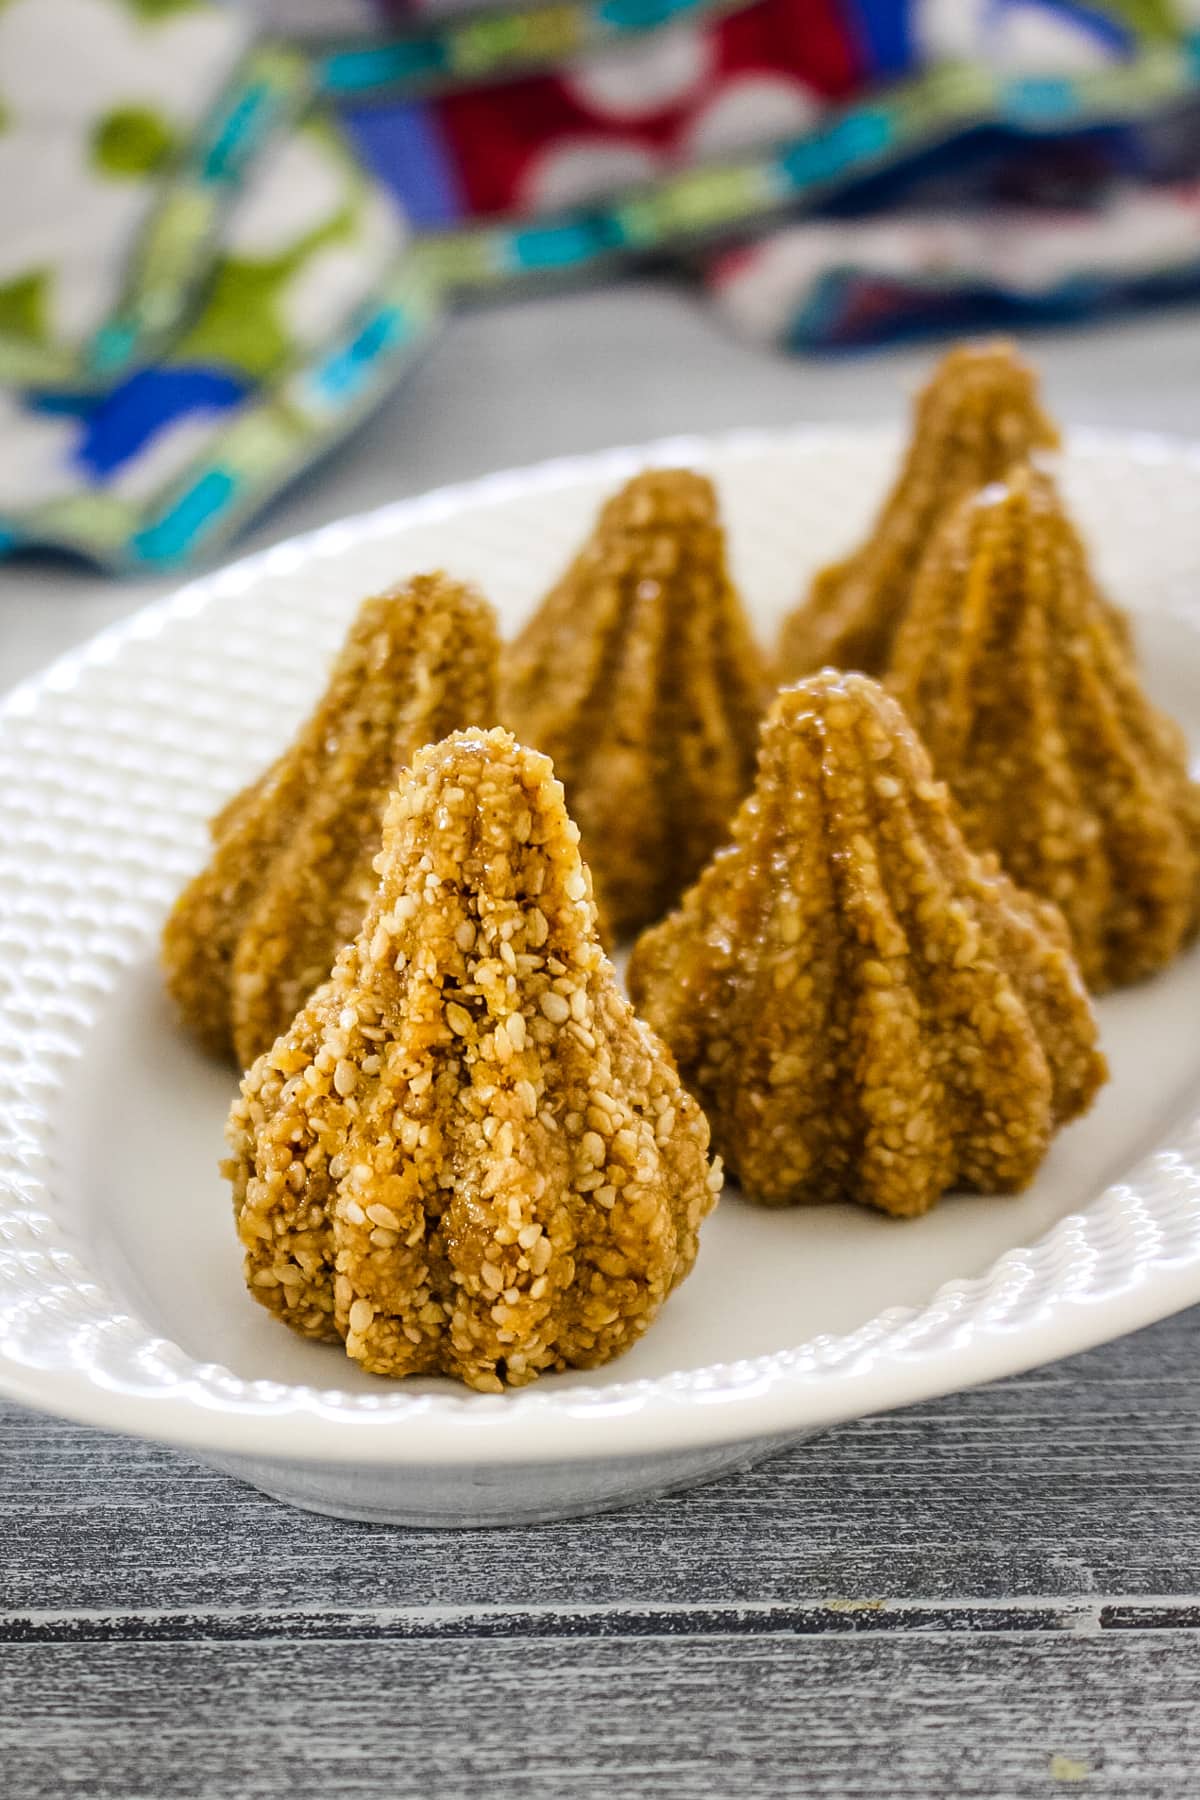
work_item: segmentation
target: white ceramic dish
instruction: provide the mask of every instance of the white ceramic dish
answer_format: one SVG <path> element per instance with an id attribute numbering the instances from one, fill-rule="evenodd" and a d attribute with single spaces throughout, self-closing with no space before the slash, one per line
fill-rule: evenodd
<path id="1" fill-rule="evenodd" d="M 511 628 L 571 551 L 601 497 L 645 461 L 702 463 L 720 484 L 738 573 L 765 634 L 811 570 L 859 533 L 893 462 L 892 434 L 809 430 L 793 434 L 668 443 L 505 474 L 336 525 L 205 578 L 97 640 L 12 695 L 0 710 L 0 1391 L 35 1407 L 178 1443 L 289 1501 L 351 1516 L 458 1525 L 570 1515 L 705 1477 L 835 1421 L 939 1394 L 1084 1348 L 1200 1299 L 1200 951 L 1148 986 L 1105 1000 L 1100 1011 L 1114 1078 L 1090 1117 L 1060 1138 L 1033 1188 L 1018 1199 L 950 1198 L 924 1220 L 902 1224 L 854 1208 L 768 1214 L 728 1196 L 707 1226 L 697 1269 L 635 1351 L 603 1372 L 553 1377 L 506 1397 L 479 1396 L 437 1381 L 389 1385 L 362 1374 L 335 1349 L 298 1341 L 246 1298 L 218 1159 L 231 1082 L 177 1033 L 155 973 L 156 934 L 169 900 L 204 853 L 204 819 L 278 748 L 319 686 L 326 660 L 362 594 L 409 571 L 439 564 L 480 581 Z M 1064 478 L 1113 592 L 1137 610 L 1148 685 L 1200 743 L 1200 451 L 1152 440 L 1090 437 L 1072 442 Z"/>

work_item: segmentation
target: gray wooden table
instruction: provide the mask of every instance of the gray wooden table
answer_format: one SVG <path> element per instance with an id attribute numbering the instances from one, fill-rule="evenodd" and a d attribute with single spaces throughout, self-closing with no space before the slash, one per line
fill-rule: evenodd
<path id="1" fill-rule="evenodd" d="M 1084 1356 L 997 1386 L 835 1431 L 748 1473 L 656 1505 L 577 1524 L 465 1535 L 357 1527 L 289 1511 L 173 1452 L 43 1419 L 0 1403 L 0 1800 L 252 1800 L 258 1796 L 442 1800 L 510 1794 L 529 1800 L 854 1796 L 858 1800 L 1019 1800 L 1070 1793 L 1124 1800 L 1185 1800 L 1200 1792 L 1200 1313 L 1190 1313 Z M 698 306 L 664 288 L 634 286 L 459 320 L 407 388 L 317 482 L 300 487 L 256 532 L 258 543 L 395 495 L 506 464 L 681 430 L 890 413 L 927 352 L 814 366 L 781 363 L 728 340 Z M 1199 432 L 1200 320 L 1195 312 L 1038 343 L 1051 403 L 1067 421 Z M 104 582 L 45 562 L 0 572 L 0 687 L 159 590 Z"/>
<path id="2" fill-rule="evenodd" d="M 178 1454 L 0 1407 L 0 1791 L 10 1800 L 241 1800 L 335 1795 L 434 1800 L 510 1794 L 529 1800 L 839 1796 L 884 1800 L 1025 1800 L 1075 1791 L 1107 1800 L 1183 1800 L 1197 1792 L 1200 1682 L 1200 1316 L 1192 1312 L 1101 1350 L 987 1389 L 833 1431 L 747 1473 L 673 1499 L 591 1521 L 506 1531 L 421 1533 L 340 1523 L 286 1509 Z"/>

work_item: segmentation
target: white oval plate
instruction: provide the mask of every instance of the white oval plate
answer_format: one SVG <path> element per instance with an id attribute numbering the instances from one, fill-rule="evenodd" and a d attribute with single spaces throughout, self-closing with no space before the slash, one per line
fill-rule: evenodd
<path id="1" fill-rule="evenodd" d="M 156 938 L 167 905 L 204 853 L 206 817 L 281 747 L 321 684 L 326 663 L 362 595 L 408 572 L 438 565 L 479 581 L 511 630 L 580 540 L 600 499 L 647 461 L 704 465 L 720 483 L 736 571 L 765 637 L 816 566 L 861 532 L 896 455 L 893 433 L 810 430 L 662 443 L 501 475 L 344 522 L 224 569 L 104 635 L 11 695 L 0 711 L 0 1391 L 38 1408 L 182 1444 L 289 1500 L 353 1516 L 464 1524 L 567 1515 L 707 1476 L 832 1422 L 929 1397 L 1074 1352 L 1200 1299 L 1200 952 L 1099 1008 L 1113 1076 L 1091 1116 L 1060 1137 L 1032 1189 L 1017 1198 L 949 1198 L 926 1218 L 903 1224 L 851 1206 L 778 1214 L 727 1196 L 706 1228 L 697 1268 L 640 1345 L 607 1370 L 546 1378 L 527 1390 L 494 1398 L 431 1380 L 392 1385 L 365 1375 L 334 1349 L 297 1340 L 247 1298 L 218 1159 L 231 1082 L 176 1030 L 156 972 Z M 1155 440 L 1092 436 L 1072 441 L 1064 478 L 1112 592 L 1136 611 L 1149 688 L 1200 742 L 1200 451 Z"/>

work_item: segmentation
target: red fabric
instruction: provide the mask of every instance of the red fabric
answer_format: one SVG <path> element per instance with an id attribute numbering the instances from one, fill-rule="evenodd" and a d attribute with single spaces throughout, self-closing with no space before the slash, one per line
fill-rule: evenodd
<path id="1" fill-rule="evenodd" d="M 689 40 L 704 47 L 692 54 L 697 78 L 664 99 L 655 98 L 655 82 L 639 81 L 636 69 L 629 75 L 629 96 L 621 94 L 622 75 L 607 72 L 599 96 L 584 59 L 577 79 L 568 71 L 446 96 L 435 103 L 446 142 L 452 153 L 469 212 L 477 217 L 538 210 L 539 175 L 555 152 L 568 145 L 585 157 L 589 147 L 598 148 L 596 186 L 602 186 L 612 146 L 623 149 L 632 168 L 640 155 L 660 168 L 685 163 L 710 151 L 703 130 L 715 101 L 749 75 L 779 77 L 772 85 L 784 95 L 773 111 L 786 127 L 788 78 L 815 101 L 839 98 L 854 90 L 864 75 L 863 65 L 834 0 L 761 0 L 725 19 L 693 28 Z M 620 55 L 660 58 L 673 55 L 651 36 Z M 716 154 L 725 147 L 714 124 Z M 617 53 L 603 58 L 611 71 Z M 618 163 L 615 185 L 624 185 Z"/>
<path id="2" fill-rule="evenodd" d="M 721 21 L 717 28 L 722 47 L 722 68 L 729 70 L 752 68 L 793 72 L 803 77 L 813 89 L 828 99 L 842 98 L 864 82 L 869 70 L 849 35 L 842 9 L 835 0 L 764 0 Z"/>

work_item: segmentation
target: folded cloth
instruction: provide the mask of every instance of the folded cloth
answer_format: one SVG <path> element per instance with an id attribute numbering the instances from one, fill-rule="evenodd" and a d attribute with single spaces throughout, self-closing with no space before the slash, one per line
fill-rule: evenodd
<path id="1" fill-rule="evenodd" d="M 210 552 L 396 382 L 448 299 L 553 278 L 581 278 L 620 259 L 673 256 L 706 281 L 736 326 L 789 349 L 854 341 L 932 322 L 960 327 L 989 309 L 1069 312 L 1170 291 L 1195 278 L 1193 192 L 1200 160 L 1200 40 L 1181 0 L 510 0 L 509 10 L 480 12 L 450 0 L 0 0 L 0 383 L 0 549 L 51 543 L 119 568 L 172 564 Z M 999 196 L 1008 210 L 993 221 L 979 210 Z"/>
<path id="2" fill-rule="evenodd" d="M 91 342 L 119 304 L 139 245 L 177 162 L 227 85 L 251 38 L 246 17 L 225 7 L 116 4 L 111 0 L 11 0 L 0 9 L 0 219 L 0 378 L 70 380 L 85 371 Z"/>
<path id="3" fill-rule="evenodd" d="M 392 383 L 433 322 L 436 304 L 412 256 L 404 213 L 352 154 L 335 122 L 311 106 L 310 65 L 290 52 L 253 47 L 247 16 L 200 0 L 8 0 L 0 9 L 0 79 L 20 115 L 18 129 L 0 132 L 0 247 L 6 283 L 0 290 L 0 374 L 38 387 L 0 393 L 0 548 L 53 543 L 118 567 L 174 563 L 210 548 L 355 421 Z"/>
<path id="4" fill-rule="evenodd" d="M 747 337 L 792 349 L 865 343 L 900 330 L 966 328 L 980 318 L 992 322 L 1002 313 L 1014 322 L 1076 318 L 1115 305 L 1200 290 L 1200 182 L 1168 187 L 1119 189 L 1094 208 L 1072 211 L 1042 207 L 968 213 L 893 213 L 876 219 L 824 220 L 787 227 L 714 259 L 707 279 L 724 315 Z"/>

